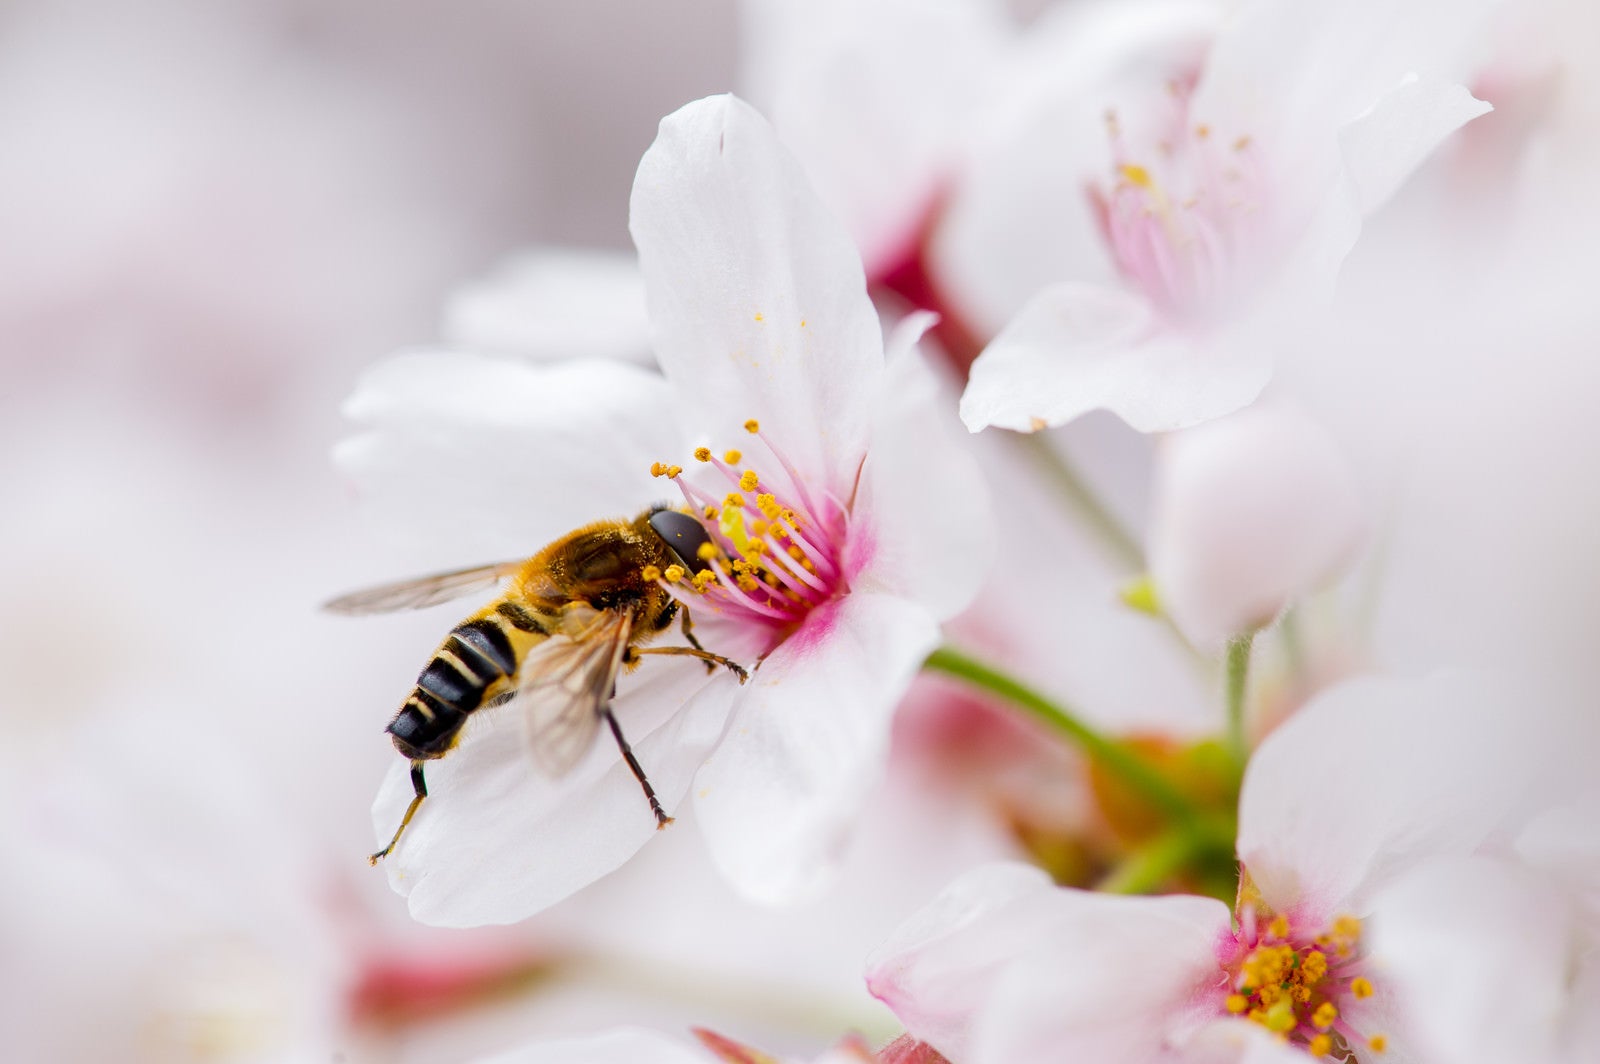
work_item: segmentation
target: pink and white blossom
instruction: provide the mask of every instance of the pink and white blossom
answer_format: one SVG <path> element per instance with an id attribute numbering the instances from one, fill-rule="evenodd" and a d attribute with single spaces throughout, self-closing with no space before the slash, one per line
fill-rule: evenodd
<path id="1" fill-rule="evenodd" d="M 620 687 L 615 710 L 668 809 L 690 792 L 714 861 L 748 896 L 777 902 L 816 893 L 827 883 L 859 806 L 882 773 L 893 707 L 939 636 L 939 624 L 973 595 L 990 551 L 982 482 L 913 347 L 926 321 L 908 321 L 886 343 L 851 240 L 820 203 L 762 118 L 734 97 L 709 97 L 670 115 L 639 166 L 630 219 L 643 270 L 660 376 L 599 361 L 545 366 L 449 355 L 407 355 L 373 371 L 348 408 L 370 431 L 341 450 L 346 469 L 393 502 L 432 482 L 430 470 L 469 470 L 485 484 L 481 499 L 460 493 L 514 557 L 565 531 L 540 511 L 638 512 L 664 487 L 643 482 L 652 466 L 702 512 L 719 552 L 695 581 L 669 571 L 662 581 L 689 606 L 707 647 L 761 664 L 745 688 L 692 662 L 652 663 Z M 522 919 L 619 865 L 654 834 L 655 825 L 616 749 L 602 744 L 564 780 L 543 780 L 527 761 L 518 729 L 487 721 L 430 771 L 430 797 L 386 868 L 418 919 L 454 925 Z M 410 786 L 398 761 L 374 806 L 377 831 L 391 830 Z"/>
<path id="2" fill-rule="evenodd" d="M 1098 256 L 1077 246 L 1060 247 L 1058 282 L 1035 293 L 974 365 L 961 416 L 974 431 L 992 425 L 1025 431 L 1063 423 L 1094 409 L 1108 409 L 1141 431 L 1170 430 L 1224 415 L 1252 402 L 1267 382 L 1276 358 L 1329 302 L 1340 264 L 1358 239 L 1363 224 L 1450 133 L 1489 108 L 1464 89 L 1466 41 L 1482 20 L 1486 2 L 1391 4 L 1376 0 L 1326 5 L 1255 0 L 1224 21 L 1197 69 L 1170 71 L 1124 101 L 1119 92 L 1069 87 L 1075 106 L 1110 110 L 1102 146 L 1078 181 L 1090 183 L 1085 207 L 1069 206 L 1076 184 L 1058 183 L 1030 206 L 1039 214 L 1085 209 L 1097 230 Z M 1026 187 L 1041 130 L 1019 121 L 1010 164 L 994 168 L 1000 184 L 971 195 L 1017 198 Z M 1061 92 L 1042 94 L 1037 113 L 1046 124 Z M 1098 258 L 1101 268 L 1084 270 L 1078 264 Z"/>
<path id="3" fill-rule="evenodd" d="M 1237 849 L 1245 876 L 1237 908 L 1195 897 L 1128 898 L 1055 888 L 1035 869 L 997 864 L 967 874 L 903 927 L 869 962 L 869 985 L 917 1036 L 963 1064 L 1027 1064 L 1076 1056 L 1127 1061 L 1305 1059 L 1278 1039 L 1314 1056 L 1409 1059 L 1413 1029 L 1384 970 L 1374 961 L 1366 923 L 1379 890 L 1431 859 L 1476 852 L 1526 799 L 1539 740 L 1523 731 L 1499 691 L 1477 679 L 1438 675 L 1423 681 L 1363 679 L 1327 691 L 1262 742 L 1245 775 Z"/>

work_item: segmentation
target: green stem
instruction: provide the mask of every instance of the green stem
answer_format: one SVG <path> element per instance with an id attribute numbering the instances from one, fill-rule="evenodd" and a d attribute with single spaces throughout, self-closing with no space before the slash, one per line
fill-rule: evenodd
<path id="1" fill-rule="evenodd" d="M 959 678 L 1008 702 L 1046 724 L 1075 743 L 1082 751 L 1181 824 L 1193 826 L 1199 818 L 1196 807 L 1136 754 L 1086 724 L 1067 708 L 1044 697 L 1021 683 L 949 646 L 934 651 L 926 660 L 923 667 Z"/>
<path id="2" fill-rule="evenodd" d="M 1014 436 L 1031 455 L 1035 463 L 1114 558 L 1130 572 L 1139 573 L 1145 568 L 1142 548 L 1081 477 L 1068 459 L 1042 433 Z"/>
<path id="3" fill-rule="evenodd" d="M 1234 638 L 1228 643 L 1226 663 L 1226 697 L 1229 746 L 1238 764 L 1242 766 L 1248 758 L 1249 749 L 1245 731 L 1244 708 L 1250 661 L 1254 632 Z"/>

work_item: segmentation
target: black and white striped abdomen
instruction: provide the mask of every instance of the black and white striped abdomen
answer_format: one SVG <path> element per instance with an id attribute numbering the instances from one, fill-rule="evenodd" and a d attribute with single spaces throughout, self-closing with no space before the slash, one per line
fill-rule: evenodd
<path id="1" fill-rule="evenodd" d="M 487 690 L 498 681 L 516 673 L 516 659 L 511 641 L 498 616 L 468 621 L 454 628 L 419 676 L 415 688 L 388 728 L 396 747 L 410 759 L 427 759 L 441 756 L 450 749 L 468 714 L 482 705 Z"/>

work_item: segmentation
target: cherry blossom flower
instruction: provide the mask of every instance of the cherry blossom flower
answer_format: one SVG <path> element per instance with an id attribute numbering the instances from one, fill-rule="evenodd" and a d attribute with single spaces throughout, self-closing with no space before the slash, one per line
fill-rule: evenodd
<path id="1" fill-rule="evenodd" d="M 1334 278 L 1363 225 L 1447 135 L 1488 108 L 1459 84 L 1465 40 L 1478 24 L 1486 4 L 1391 4 L 1370 0 L 1332 6 L 1257 1 L 1241 8 L 1221 27 L 1194 80 L 1170 74 L 1156 103 L 1147 91 L 1132 114 L 1111 97 L 1100 174 L 1089 174 L 1092 217 L 1114 281 L 1073 267 L 1082 256 L 1078 247 L 1062 248 L 1060 283 L 1038 292 L 978 359 L 962 407 L 962 417 L 974 431 L 993 425 L 1025 431 L 1063 423 L 1096 408 L 1108 409 L 1142 432 L 1179 428 L 1228 413 L 1250 403 L 1266 384 L 1279 351 L 1331 295 Z M 1029 140 L 1018 135 L 1016 160 L 997 170 L 1011 181 L 983 195 L 1016 197 L 1030 170 Z M 1057 186 L 1037 212 L 1059 211 L 1067 190 Z"/>
<path id="2" fill-rule="evenodd" d="M 1163 438 L 1157 455 L 1149 545 L 1150 567 L 1164 609 L 1193 644 L 1210 648 L 1270 623 L 1287 605 L 1332 579 L 1353 558 L 1364 530 L 1363 510 L 1352 472 L 1331 436 L 1298 410 L 1281 405 L 1258 407 Z"/>
<path id="3" fill-rule="evenodd" d="M 694 786 L 697 818 L 717 865 L 749 896 L 778 902 L 814 893 L 827 882 L 858 806 L 881 773 L 893 707 L 939 636 L 938 624 L 970 599 L 986 565 L 989 541 L 983 487 L 953 418 L 941 417 L 933 379 L 910 349 L 927 321 L 909 320 L 885 343 L 853 245 L 755 111 L 732 97 L 709 97 L 670 115 L 639 166 L 630 223 L 640 255 L 661 376 L 600 361 L 548 366 L 422 352 L 374 369 L 347 408 L 371 429 L 341 449 L 341 464 L 398 510 L 439 473 L 489 475 L 478 501 L 458 492 L 514 557 L 565 531 L 539 510 L 637 513 L 662 487 L 642 485 L 648 469 L 676 484 L 686 505 L 705 515 L 712 542 L 695 575 L 675 568 L 654 575 L 689 607 L 704 645 L 760 664 L 745 688 L 692 662 L 652 663 L 620 688 L 615 710 L 663 802 L 670 810 Z M 543 780 L 528 762 L 519 729 L 490 723 L 429 770 L 430 797 L 386 868 L 419 920 L 465 925 L 521 919 L 616 867 L 654 834 L 655 824 L 617 750 L 602 744 L 564 780 Z M 392 832 L 410 787 L 398 762 L 373 809 L 378 832 Z"/>
<path id="4" fill-rule="evenodd" d="M 1278 1042 L 1314 1055 L 1370 1061 L 1391 1050 L 1399 1060 L 1410 1049 L 1411 1027 L 1384 969 L 1373 960 L 1367 923 L 1377 892 L 1426 860 L 1476 851 L 1527 796 L 1539 723 L 1513 719 L 1502 696 L 1480 680 L 1442 675 L 1419 681 L 1361 679 L 1327 691 L 1266 739 L 1247 768 L 1236 844 L 1244 875 L 1236 909 L 1195 897 L 1128 898 L 1054 888 L 1038 870 L 1011 865 L 986 866 L 958 880 L 902 928 L 869 963 L 869 985 L 918 1037 L 963 1064 L 1022 1063 L 1075 1057 L 1124 1061 L 1303 1058 Z"/>

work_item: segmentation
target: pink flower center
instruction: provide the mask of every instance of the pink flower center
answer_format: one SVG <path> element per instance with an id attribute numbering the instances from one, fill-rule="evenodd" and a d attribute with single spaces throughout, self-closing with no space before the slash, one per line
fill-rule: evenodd
<path id="1" fill-rule="evenodd" d="M 1109 183 L 1090 185 L 1089 197 L 1101 231 L 1119 271 L 1171 319 L 1194 323 L 1243 292 L 1254 278 L 1264 226 L 1262 165 L 1249 137 L 1237 136 L 1225 141 L 1207 125 L 1189 122 L 1187 91 L 1175 88 L 1173 95 L 1177 112 L 1167 134 L 1154 144 L 1131 148 L 1125 141 L 1115 114 L 1107 115 L 1114 165 Z"/>
<path id="2" fill-rule="evenodd" d="M 727 620 L 762 626 L 777 632 L 795 627 L 814 609 L 848 590 L 842 553 L 848 530 L 848 509 L 830 496 L 817 497 L 752 419 L 744 427 L 762 442 L 778 469 L 761 472 L 738 450 L 727 450 L 720 458 L 705 446 L 695 451 L 695 459 L 714 468 L 725 479 L 730 490 L 720 496 L 682 478 L 682 467 L 657 464 L 651 472 L 672 479 L 701 519 L 711 539 L 698 550 L 705 568 L 691 575 L 680 566 L 671 566 L 657 577 L 673 596 L 698 612 L 708 608 Z"/>
<path id="3" fill-rule="evenodd" d="M 1229 991 L 1222 1002 L 1222 1011 L 1256 1022 L 1314 1055 L 1344 1061 L 1366 1060 L 1385 1051 L 1388 1042 L 1382 1033 L 1357 1031 L 1346 1015 L 1351 1003 L 1369 998 L 1375 990 L 1364 970 L 1360 920 L 1350 916 L 1337 917 L 1329 926 L 1314 930 L 1297 928 L 1285 914 L 1271 915 L 1252 904 L 1241 909 L 1239 930 L 1233 933 L 1222 948 L 1222 962 L 1230 977 Z"/>

